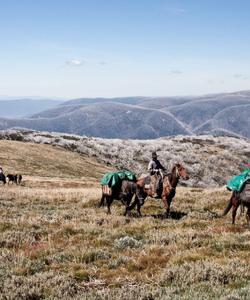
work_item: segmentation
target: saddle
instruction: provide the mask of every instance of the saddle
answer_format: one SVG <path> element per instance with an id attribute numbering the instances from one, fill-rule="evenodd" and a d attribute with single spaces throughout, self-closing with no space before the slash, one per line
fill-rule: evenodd
<path id="1" fill-rule="evenodd" d="M 151 176 L 147 176 L 144 178 L 145 184 L 144 188 L 146 189 L 150 189 L 152 184 L 151 180 Z"/>
<path id="2" fill-rule="evenodd" d="M 152 193 L 152 197 L 157 199 L 160 198 L 163 190 L 163 175 L 161 174 L 155 174 L 153 175 L 149 175 L 143 178 L 144 186 L 141 185 L 142 188 L 143 186 L 145 190 L 148 194 L 148 192 Z M 168 185 L 170 190 L 171 190 L 171 185 L 167 176 L 167 181 L 165 181 L 165 186 Z"/>
<path id="3" fill-rule="evenodd" d="M 245 184 L 241 193 L 240 194 L 240 199 L 242 202 L 246 202 L 250 204 L 250 180 L 248 180 Z"/>

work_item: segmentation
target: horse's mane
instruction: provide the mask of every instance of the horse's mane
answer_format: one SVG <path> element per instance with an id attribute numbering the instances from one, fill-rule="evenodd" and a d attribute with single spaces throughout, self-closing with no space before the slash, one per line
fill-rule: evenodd
<path id="1" fill-rule="evenodd" d="M 174 165 L 171 170 L 171 173 L 169 174 L 172 174 L 176 168 L 176 165 Z"/>
<path id="2" fill-rule="evenodd" d="M 173 173 L 176 168 L 178 168 L 182 167 L 182 164 L 180 163 L 175 163 L 173 167 L 172 168 L 171 173 Z"/>

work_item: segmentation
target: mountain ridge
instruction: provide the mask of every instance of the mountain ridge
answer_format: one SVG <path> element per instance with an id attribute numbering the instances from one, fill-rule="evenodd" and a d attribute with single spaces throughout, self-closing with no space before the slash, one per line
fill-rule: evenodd
<path id="1" fill-rule="evenodd" d="M 127 138 L 152 139 L 165 136 L 198 134 L 231 135 L 250 138 L 250 132 L 246 129 L 250 127 L 250 120 L 248 116 L 250 101 L 250 91 L 238 91 L 240 92 L 205 95 L 201 96 L 173 97 L 146 97 L 140 96 L 136 97 L 96 98 L 80 98 L 67 101 L 60 104 L 52 108 L 34 114 L 28 118 L 10 119 L 0 118 L 0 129 L 6 129 L 15 127 L 58 132 L 107 138 Z M 242 107 L 246 108 L 246 112 L 242 111 Z"/>
<path id="2" fill-rule="evenodd" d="M 62 103 L 64 101 L 59 100 L 41 99 L 23 98 L 17 99 L 11 99 L 5 100 L 4 98 L 0 98 L 0 117 L 7 118 L 22 118 L 26 116 L 30 116 L 39 112 L 42 110 L 50 109 Z"/>

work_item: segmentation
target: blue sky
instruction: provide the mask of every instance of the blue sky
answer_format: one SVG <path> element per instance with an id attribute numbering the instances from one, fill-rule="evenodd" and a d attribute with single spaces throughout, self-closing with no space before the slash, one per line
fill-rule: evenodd
<path id="1" fill-rule="evenodd" d="M 193 95 L 250 89 L 250 1 L 243 0 L 101 0 L 0 0 L 0 95 L 19 96 L 41 96 L 71 98 L 80 97 L 108 97 L 137 95 L 152 96 Z"/>

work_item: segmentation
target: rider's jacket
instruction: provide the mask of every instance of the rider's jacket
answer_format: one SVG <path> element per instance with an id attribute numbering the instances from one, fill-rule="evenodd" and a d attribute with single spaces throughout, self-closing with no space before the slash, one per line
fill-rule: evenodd
<path id="1" fill-rule="evenodd" d="M 161 170 L 165 170 L 164 166 L 159 162 L 160 161 L 156 159 L 152 159 L 149 163 L 148 166 L 148 170 L 150 173 L 152 175 L 158 171 Z"/>

